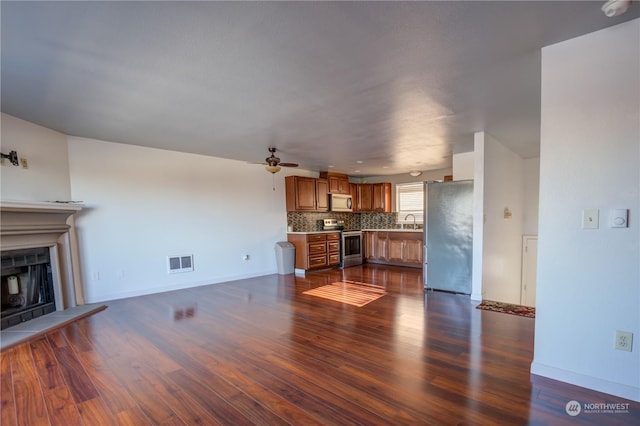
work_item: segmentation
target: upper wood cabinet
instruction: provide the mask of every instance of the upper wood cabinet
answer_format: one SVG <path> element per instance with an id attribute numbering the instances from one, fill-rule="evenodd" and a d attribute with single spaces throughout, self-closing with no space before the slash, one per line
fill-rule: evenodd
<path id="1" fill-rule="evenodd" d="M 374 184 L 356 184 L 356 190 L 357 196 L 355 201 L 356 211 L 363 212 L 391 212 L 391 183 L 376 183 Z"/>
<path id="2" fill-rule="evenodd" d="M 357 184 L 357 202 L 356 206 L 358 211 L 363 212 L 369 212 L 373 210 L 373 188 L 372 184 Z"/>
<path id="3" fill-rule="evenodd" d="M 286 198 L 286 205 L 287 211 L 328 211 L 328 182 L 324 179 L 317 179 L 308 177 L 296 176 L 285 176 Z"/>
<path id="4" fill-rule="evenodd" d="M 349 181 L 347 175 L 338 173 L 330 172 L 320 172 L 320 178 L 328 180 L 329 186 L 329 192 L 336 194 L 343 194 L 350 195 L 350 186 Z"/>
<path id="5" fill-rule="evenodd" d="M 391 212 L 391 183 L 377 183 L 372 185 L 373 187 L 373 195 L 372 210 L 376 212 Z"/>
<path id="6" fill-rule="evenodd" d="M 327 179 L 316 179 L 316 211 L 329 211 L 329 185 Z"/>

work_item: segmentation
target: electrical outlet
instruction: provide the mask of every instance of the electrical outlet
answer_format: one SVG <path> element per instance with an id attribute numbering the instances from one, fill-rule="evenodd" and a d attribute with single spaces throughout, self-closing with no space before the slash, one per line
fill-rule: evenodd
<path id="1" fill-rule="evenodd" d="M 22 169 L 28 169 L 28 162 L 26 158 L 22 157 L 20 159 L 20 165 Z"/>
<path id="2" fill-rule="evenodd" d="M 633 333 L 617 330 L 615 336 L 615 344 L 614 348 L 618 350 L 631 352 L 632 350 Z"/>

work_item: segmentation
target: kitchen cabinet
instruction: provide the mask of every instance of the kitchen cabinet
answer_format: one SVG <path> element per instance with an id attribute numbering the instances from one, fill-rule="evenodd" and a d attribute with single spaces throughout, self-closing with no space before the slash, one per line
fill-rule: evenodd
<path id="1" fill-rule="evenodd" d="M 377 183 L 372 185 L 372 210 L 376 212 L 391 212 L 391 183 Z"/>
<path id="2" fill-rule="evenodd" d="M 386 183 L 364 184 L 355 184 L 355 191 L 351 191 L 356 193 L 355 201 L 356 211 L 361 212 L 391 212 L 391 183 Z"/>
<path id="3" fill-rule="evenodd" d="M 352 201 L 353 211 L 358 211 L 358 196 L 357 191 L 358 185 L 351 182 L 349 186 L 350 190 L 350 194 L 352 198 Z"/>
<path id="4" fill-rule="evenodd" d="M 316 211 L 322 211 L 324 212 L 329 211 L 329 188 L 328 181 L 324 179 L 316 179 Z"/>
<path id="5" fill-rule="evenodd" d="M 329 192 L 336 194 L 343 194 L 350 195 L 350 186 L 347 174 L 343 174 L 331 172 L 320 172 L 320 178 L 327 179 L 329 186 Z"/>
<path id="6" fill-rule="evenodd" d="M 385 231 L 364 231 L 364 257 L 367 262 L 374 263 L 421 268 L 423 265 L 423 233 L 419 232 Z"/>
<path id="7" fill-rule="evenodd" d="M 287 176 L 285 179 L 285 185 L 286 207 L 287 211 L 325 212 L 329 210 L 328 199 L 328 183 L 326 179 L 317 179 L 309 177 L 295 176 Z"/>
<path id="8" fill-rule="evenodd" d="M 288 234 L 287 240 L 295 246 L 295 269 L 304 270 L 308 270 L 324 268 L 336 266 L 340 264 L 340 232 L 332 232 L 329 233 Z"/>
<path id="9" fill-rule="evenodd" d="M 357 211 L 364 212 L 369 212 L 373 210 L 373 188 L 372 184 L 357 184 L 357 201 L 358 199 L 357 207 Z"/>

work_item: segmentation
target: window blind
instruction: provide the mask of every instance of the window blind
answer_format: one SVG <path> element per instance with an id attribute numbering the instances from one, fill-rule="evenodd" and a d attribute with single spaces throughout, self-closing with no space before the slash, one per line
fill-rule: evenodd
<path id="1" fill-rule="evenodd" d="M 396 184 L 396 210 L 398 214 L 398 223 L 413 223 L 413 217 L 409 217 L 405 221 L 405 217 L 409 214 L 415 215 L 416 223 L 423 223 L 424 207 L 424 182 L 415 182 L 413 183 Z"/>

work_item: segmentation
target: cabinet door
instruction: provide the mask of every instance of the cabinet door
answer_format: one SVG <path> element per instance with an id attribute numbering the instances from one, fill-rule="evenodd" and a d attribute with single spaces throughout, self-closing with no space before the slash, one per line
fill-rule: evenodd
<path id="1" fill-rule="evenodd" d="M 388 252 L 389 254 L 387 260 L 391 262 L 403 262 L 404 240 L 400 239 L 392 238 L 390 237 L 388 240 Z"/>
<path id="2" fill-rule="evenodd" d="M 316 206 L 316 211 L 329 211 L 329 198 L 328 200 L 329 186 L 327 179 L 316 179 L 315 182 Z"/>
<path id="3" fill-rule="evenodd" d="M 391 212 L 391 183 L 378 183 L 372 185 L 373 189 L 372 190 L 373 194 L 372 199 L 372 210 L 378 212 Z"/>
<path id="4" fill-rule="evenodd" d="M 423 261 L 423 244 L 422 239 L 405 239 L 404 242 L 404 247 L 403 262 L 408 263 L 422 265 Z"/>
<path id="5" fill-rule="evenodd" d="M 295 176 L 288 176 L 285 178 L 286 192 L 286 201 L 287 211 L 312 211 L 316 210 L 316 179 L 307 177 Z"/>
<path id="6" fill-rule="evenodd" d="M 350 194 L 350 191 L 348 179 L 333 176 L 328 178 L 329 184 L 329 189 L 331 193 L 344 194 Z"/>
<path id="7" fill-rule="evenodd" d="M 359 185 L 351 183 L 350 185 L 349 183 L 350 194 L 352 197 L 352 201 L 353 211 L 355 212 L 359 211 L 358 200 L 359 200 L 358 193 L 358 187 Z"/>
<path id="8" fill-rule="evenodd" d="M 375 249 L 376 259 L 381 260 L 385 260 L 385 261 L 389 259 L 389 242 L 387 233 L 378 232 L 376 240 Z"/>
<path id="9" fill-rule="evenodd" d="M 372 211 L 373 205 L 373 184 L 358 184 L 358 211 Z"/>
<path id="10" fill-rule="evenodd" d="M 363 232 L 364 246 L 364 258 L 368 260 L 373 260 L 377 258 L 376 254 L 377 236 L 377 232 Z"/>

